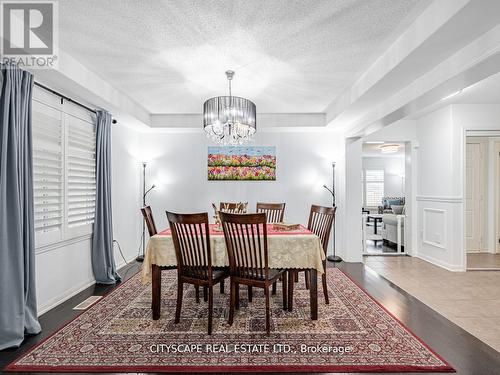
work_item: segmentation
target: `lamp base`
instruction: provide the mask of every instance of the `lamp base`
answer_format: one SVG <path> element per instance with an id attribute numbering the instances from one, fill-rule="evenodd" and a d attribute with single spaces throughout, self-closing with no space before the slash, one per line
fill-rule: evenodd
<path id="1" fill-rule="evenodd" d="M 136 261 L 138 262 L 142 262 L 144 261 L 144 257 L 143 255 L 139 255 L 138 257 L 137 255 Z"/>
<path id="2" fill-rule="evenodd" d="M 329 255 L 328 257 L 327 255 L 327 260 L 333 262 L 341 262 L 343 261 L 341 257 L 339 256 Z"/>

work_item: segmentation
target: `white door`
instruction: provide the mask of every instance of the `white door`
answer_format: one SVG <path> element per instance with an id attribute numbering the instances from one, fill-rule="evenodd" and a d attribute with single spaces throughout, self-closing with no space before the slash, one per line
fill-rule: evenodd
<path id="1" fill-rule="evenodd" d="M 483 250 L 483 217 L 482 213 L 484 184 L 484 177 L 483 148 L 481 143 L 466 143 L 466 195 L 466 248 L 467 252 L 478 252 Z"/>

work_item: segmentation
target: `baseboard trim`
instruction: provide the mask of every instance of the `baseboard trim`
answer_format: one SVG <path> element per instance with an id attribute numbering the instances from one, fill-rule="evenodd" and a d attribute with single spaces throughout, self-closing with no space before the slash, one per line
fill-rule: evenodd
<path id="1" fill-rule="evenodd" d="M 38 315 L 39 317 L 50 310 L 51 310 L 81 292 L 91 286 L 95 285 L 95 279 L 93 278 L 88 280 L 76 287 L 72 288 L 65 292 L 51 299 L 46 303 L 38 308 Z M 116 266 L 119 269 L 126 265 L 124 261 L 121 263 Z M 136 258 L 134 256 L 126 260 L 129 264 Z"/>
<path id="2" fill-rule="evenodd" d="M 40 316 L 56 307 L 89 287 L 95 284 L 95 279 L 93 278 L 87 281 L 82 284 L 63 293 L 53 298 L 46 304 L 38 308 L 38 316 Z"/>
<path id="3" fill-rule="evenodd" d="M 441 261 L 430 256 L 422 254 L 418 252 L 418 253 L 414 256 L 432 264 L 452 272 L 465 272 L 466 270 L 465 268 L 448 264 Z"/>

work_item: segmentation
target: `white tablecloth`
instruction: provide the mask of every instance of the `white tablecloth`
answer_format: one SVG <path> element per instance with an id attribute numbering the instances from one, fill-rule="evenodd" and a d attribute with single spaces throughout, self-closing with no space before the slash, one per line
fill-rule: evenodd
<path id="1" fill-rule="evenodd" d="M 283 269 L 316 269 L 320 275 L 324 272 L 323 263 L 325 256 L 319 237 L 313 234 L 288 234 L 282 233 L 268 235 L 269 267 Z M 151 281 L 151 268 L 153 264 L 160 266 L 173 266 L 177 265 L 173 240 L 171 235 L 167 235 L 157 234 L 149 239 L 142 270 L 142 282 L 146 283 Z M 223 232 L 210 235 L 213 266 L 228 266 L 229 262 Z"/>

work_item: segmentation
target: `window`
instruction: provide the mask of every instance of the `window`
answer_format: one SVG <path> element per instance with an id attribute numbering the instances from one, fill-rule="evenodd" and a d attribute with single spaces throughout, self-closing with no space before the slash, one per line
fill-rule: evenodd
<path id="1" fill-rule="evenodd" d="M 363 186 L 364 196 L 364 207 L 378 207 L 381 203 L 381 201 L 384 195 L 384 170 L 364 170 L 364 182 Z"/>
<path id="2" fill-rule="evenodd" d="M 35 89 L 33 101 L 33 163 L 34 185 L 35 225 L 36 246 L 38 247 L 63 241 L 91 234 L 95 211 L 95 192 L 96 188 L 95 169 L 95 124 L 92 114 L 70 103 L 61 104 L 60 99 L 39 89 Z"/>

